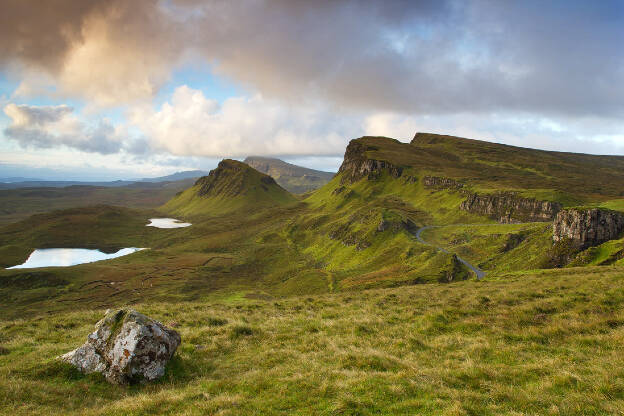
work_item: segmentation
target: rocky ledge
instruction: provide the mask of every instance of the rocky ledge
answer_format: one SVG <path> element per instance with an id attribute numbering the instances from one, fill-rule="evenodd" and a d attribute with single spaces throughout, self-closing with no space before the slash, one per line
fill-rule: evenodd
<path id="1" fill-rule="evenodd" d="M 453 179 L 444 177 L 428 176 L 423 177 L 423 184 L 426 188 L 445 189 L 456 190 L 464 188 L 464 184 Z"/>
<path id="2" fill-rule="evenodd" d="M 573 208 L 560 211 L 556 216 L 553 225 L 553 239 L 555 243 L 565 241 L 570 241 L 577 249 L 582 250 L 590 247 L 599 245 L 607 241 L 618 238 L 624 230 L 624 214 L 619 212 L 605 209 L 593 208 Z"/>
<path id="3" fill-rule="evenodd" d="M 366 156 L 366 151 L 373 149 L 359 142 L 352 140 L 347 147 L 342 165 L 340 167 L 338 173 L 342 175 L 342 183 L 348 182 L 352 183 L 364 178 L 371 180 L 376 179 L 384 170 L 393 177 L 397 178 L 402 175 L 403 169 L 394 165 L 387 161 L 371 159 Z"/>
<path id="4" fill-rule="evenodd" d="M 508 192 L 502 192 L 494 194 L 469 194 L 467 199 L 460 204 L 460 209 L 481 215 L 486 215 L 502 223 L 513 223 L 543 221 L 552 221 L 555 217 L 562 207 L 559 203 L 548 201 L 542 201 L 531 198 L 527 198 L 521 197 L 514 193 Z"/>
<path id="5" fill-rule="evenodd" d="M 170 360 L 181 341 L 180 335 L 176 331 L 164 327 L 161 323 L 131 309 L 126 310 L 122 309 L 115 311 L 107 311 L 105 317 L 96 324 L 94 332 L 89 335 L 85 344 L 75 350 L 61 356 L 60 359 L 73 365 L 86 374 L 96 372 L 102 373 L 109 382 L 115 384 L 126 384 L 137 381 L 152 381 L 164 375 L 166 363 Z"/>

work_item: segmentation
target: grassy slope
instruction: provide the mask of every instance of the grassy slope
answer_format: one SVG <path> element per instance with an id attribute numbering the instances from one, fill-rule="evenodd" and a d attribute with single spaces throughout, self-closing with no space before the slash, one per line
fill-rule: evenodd
<path id="1" fill-rule="evenodd" d="M 624 187 L 624 156 L 603 156 L 535 150 L 481 141 L 431 134 L 418 134 L 410 145 L 392 139 L 380 137 L 366 137 L 357 139 L 371 149 L 366 153 L 370 158 L 388 161 L 398 166 L 413 167 L 426 174 L 449 177 L 465 182 L 477 191 L 513 190 L 529 196 L 558 201 L 566 205 L 573 205 L 593 201 L 603 201 L 619 198 Z"/>
<path id="2" fill-rule="evenodd" d="M 40 247 L 61 246 L 111 248 L 118 245 L 146 247 L 150 249 L 112 260 L 61 268 L 0 270 L 0 316 L 18 316 L 71 309 L 77 307 L 107 307 L 148 298 L 153 299 L 188 301 L 206 298 L 216 299 L 233 295 L 260 294 L 267 290 L 275 294 L 289 275 L 306 272 L 305 263 L 298 253 L 289 251 L 281 239 L 271 239 L 272 230 L 283 228 L 286 218 L 292 218 L 302 208 L 296 205 L 283 208 L 279 207 L 214 219 L 197 219 L 191 227 L 176 229 L 157 229 L 144 226 L 153 212 L 124 210 L 120 208 L 100 207 L 76 209 L 49 214 L 52 218 L 27 232 L 17 224 L 12 228 L 19 237 L 23 231 L 23 237 L 16 243 L 0 248 L 8 252 L 16 245 L 12 265 L 22 262 L 32 249 Z M 298 285 L 305 292 L 314 292 L 314 285 Z M 5 230 L 0 230 L 0 240 L 12 237 Z M 259 239 L 262 234 L 269 236 L 259 245 Z M 111 215 L 111 211 L 123 210 L 121 215 Z M 322 291 L 327 291 L 327 285 L 322 281 Z"/>
<path id="3" fill-rule="evenodd" d="M 205 414 L 241 415 L 262 414 L 312 414 L 533 415 L 537 414 L 592 415 L 618 414 L 624 411 L 624 361 L 621 346 L 624 341 L 624 279 L 616 268 L 586 268 L 552 271 L 497 280 L 459 282 L 451 285 L 434 284 L 270 301 L 233 298 L 219 302 L 153 302 L 136 305 L 138 309 L 166 323 L 176 321 L 183 341 L 162 382 L 125 388 L 108 385 L 101 376 L 84 376 L 53 358 L 83 343 L 104 310 L 83 309 L 34 319 L 0 320 L 0 413 L 90 415 Z"/>
<path id="4" fill-rule="evenodd" d="M 217 217 L 237 211 L 244 211 L 257 210 L 269 207 L 288 205 L 297 201 L 295 197 L 275 183 L 273 179 L 240 162 L 232 160 L 224 160 L 219 165 L 209 176 L 201 178 L 192 187 L 177 195 L 165 204 L 161 210 L 177 215 L 188 217 Z M 210 189 L 204 196 L 202 189 L 210 185 Z"/>
<path id="5" fill-rule="evenodd" d="M 148 217 L 157 213 L 148 211 L 102 205 L 82 208 L 76 208 L 35 215 L 26 220 L 11 224 L 3 228 L 0 234 L 0 268 L 22 263 L 34 248 L 94 248 L 109 252 L 113 252 L 124 247 L 143 247 L 150 241 L 150 237 L 159 233 L 152 227 L 146 227 Z"/>
<path id="6" fill-rule="evenodd" d="M 547 252 L 546 248 L 552 244 L 552 230 L 550 224 L 540 223 L 530 223 L 526 224 L 464 225 L 452 225 L 429 229 L 422 233 L 422 238 L 431 243 L 455 253 L 475 264 L 488 273 L 501 273 L 524 270 L 539 269 L 546 260 Z"/>
<path id="7" fill-rule="evenodd" d="M 342 289 L 392 285 L 437 280 L 441 270 L 446 263 L 446 255 L 417 242 L 412 233 L 418 226 L 449 221 L 469 222 L 484 221 L 483 219 L 457 209 L 462 200 L 460 194 L 447 192 L 433 192 L 424 189 L 420 183 L 409 183 L 384 175 L 373 181 L 362 180 L 353 184 L 340 184 L 340 175 L 305 200 L 310 209 L 305 215 L 293 220 L 285 236 L 290 243 L 315 260 L 329 276 L 335 289 Z M 383 232 L 378 229 L 383 220 L 390 225 Z M 413 225 L 411 230 L 400 223 L 410 221 Z"/>
<path id="8" fill-rule="evenodd" d="M 120 303 L 138 301 L 146 296 L 165 299 L 169 296 L 182 300 L 215 299 L 232 296 L 284 296 L 296 294 L 317 293 L 437 281 L 448 266 L 449 255 L 416 241 L 412 232 L 421 225 L 446 225 L 425 232 L 426 239 L 477 264 L 491 275 L 540 268 L 551 242 L 548 224 L 467 227 L 461 224 L 492 223 L 491 220 L 459 210 L 464 194 L 456 191 L 427 189 L 422 185 L 424 174 L 445 175 L 448 169 L 463 165 L 456 161 L 441 163 L 451 153 L 418 150 L 411 155 L 406 151 L 417 147 L 388 139 L 359 139 L 372 147 L 367 156 L 381 158 L 404 167 L 403 177 L 396 179 L 384 174 L 374 179 L 342 184 L 340 175 L 301 202 L 276 185 L 262 183 L 264 175 L 238 162 L 228 162 L 233 170 L 208 195 L 198 196 L 202 186 L 196 185 L 175 198 L 163 208 L 164 213 L 190 219 L 194 226 L 187 229 L 171 230 L 146 229 L 143 225 L 152 213 L 141 211 L 110 218 L 110 225 L 97 210 L 74 216 L 57 212 L 30 232 L 22 231 L 32 226 L 29 222 L 0 230 L 0 251 L 7 266 L 22 262 L 32 248 L 75 245 L 104 248 L 133 245 L 153 249 L 126 258 L 63 269 L 45 269 L 51 277 L 37 287 L 24 289 L 16 281 L 24 271 L 0 271 L 5 281 L 4 295 L 7 302 L 0 309 L 11 316 L 38 309 L 56 311 L 80 304 L 113 306 Z M 505 250 L 509 238 L 522 233 L 522 241 L 516 246 Z M 610 243 L 608 258 L 618 257 L 620 243 Z M 602 264 L 599 255 L 585 259 L 584 264 Z M 431 153 L 440 158 L 418 159 Z M 417 181 L 406 181 L 405 177 L 416 177 Z"/>

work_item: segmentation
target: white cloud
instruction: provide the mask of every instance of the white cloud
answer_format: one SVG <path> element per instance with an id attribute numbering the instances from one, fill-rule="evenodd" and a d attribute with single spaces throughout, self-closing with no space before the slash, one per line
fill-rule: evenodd
<path id="1" fill-rule="evenodd" d="M 130 113 L 130 121 L 149 138 L 154 149 L 177 155 L 191 155 L 213 157 L 243 157 L 249 155 L 331 155 L 341 154 L 349 139 L 354 137 L 353 132 L 349 132 L 348 118 L 341 118 L 324 109 L 318 107 L 304 108 L 292 108 L 274 101 L 265 99 L 261 96 L 229 98 L 221 104 L 204 96 L 203 92 L 182 85 L 176 89 L 170 102 L 164 103 L 158 111 L 148 108 L 136 109 Z M 350 125 L 357 127 L 357 122 Z"/>
<path id="2" fill-rule="evenodd" d="M 419 128 L 419 124 L 415 117 L 405 116 L 393 113 L 375 113 L 365 118 L 364 123 L 364 131 L 366 135 L 375 136 L 384 136 L 393 138 L 404 141 L 411 140 L 415 133 Z"/>
<path id="3" fill-rule="evenodd" d="M 4 107 L 5 114 L 11 119 L 11 123 L 4 131 L 5 136 L 18 142 L 22 147 L 43 148 L 47 149 L 55 147 L 64 146 L 84 151 L 105 154 L 117 153 L 122 149 L 123 145 L 122 141 L 121 128 L 116 127 L 106 120 L 102 120 L 94 126 L 90 126 L 79 119 L 73 112 L 73 108 L 65 105 L 55 106 L 40 106 L 18 105 L 11 103 Z"/>

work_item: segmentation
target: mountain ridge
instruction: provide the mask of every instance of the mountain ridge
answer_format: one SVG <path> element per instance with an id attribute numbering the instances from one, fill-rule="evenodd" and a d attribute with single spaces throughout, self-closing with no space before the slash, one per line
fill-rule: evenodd
<path id="1" fill-rule="evenodd" d="M 208 172 L 200 170 L 185 171 L 175 172 L 174 174 L 151 178 L 142 178 L 134 180 L 98 181 L 73 181 L 33 179 L 17 181 L 0 182 L 0 190 L 9 189 L 32 188 L 64 188 L 72 186 L 87 186 L 110 187 L 117 187 L 130 186 L 135 184 L 148 183 L 173 182 L 196 178 L 206 175 Z M 23 179 L 21 178 L 12 178 L 15 179 Z"/>
<path id="2" fill-rule="evenodd" d="M 181 215 L 222 214 L 241 209 L 259 209 L 264 207 L 279 206 L 295 202 L 297 200 L 288 191 L 279 186 L 273 178 L 254 169 L 245 163 L 230 159 L 224 159 L 209 174 L 198 179 L 193 186 L 177 195 L 163 206 L 163 210 Z"/>
<path id="3" fill-rule="evenodd" d="M 257 170 L 274 178 L 278 184 L 293 193 L 303 193 L 317 189 L 327 183 L 334 175 L 334 173 L 321 171 L 292 164 L 277 158 L 264 157 L 258 156 L 248 156 L 243 162 Z"/>

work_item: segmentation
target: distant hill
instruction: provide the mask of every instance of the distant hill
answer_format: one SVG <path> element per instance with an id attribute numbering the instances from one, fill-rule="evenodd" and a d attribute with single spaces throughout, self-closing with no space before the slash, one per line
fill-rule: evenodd
<path id="1" fill-rule="evenodd" d="M 214 216 L 229 212 L 240 210 L 252 211 L 261 208 L 283 205 L 295 202 L 296 198 L 276 183 L 273 178 L 260 172 L 241 162 L 229 159 L 223 159 L 219 164 L 217 168 L 211 171 L 208 176 L 202 177 L 196 181 L 195 185 L 176 196 L 163 207 L 165 211 L 180 215 L 201 215 Z"/>
<path id="2" fill-rule="evenodd" d="M 31 215 L 62 209 L 81 207 L 90 205 L 103 204 L 115 205 L 136 208 L 155 208 L 163 204 L 182 190 L 186 189 L 194 183 L 194 179 L 184 179 L 177 181 L 155 182 L 132 182 L 124 186 L 101 186 L 77 185 L 58 187 L 47 186 L 41 187 L 28 187 L 12 189 L 0 189 L 0 226 L 23 219 Z"/>
<path id="3" fill-rule="evenodd" d="M 209 173 L 208 171 L 198 170 L 192 170 L 188 171 L 183 171 L 177 172 L 173 174 L 159 177 L 151 178 L 142 178 L 137 181 L 144 182 L 156 182 L 175 181 L 192 178 L 197 178 L 208 175 Z"/>
<path id="4" fill-rule="evenodd" d="M 0 179 L 0 189 L 38 188 L 47 187 L 55 187 L 60 188 L 72 186 L 86 186 L 109 187 L 115 187 L 128 186 L 137 183 L 147 183 L 170 182 L 196 178 L 207 175 L 209 172 L 198 170 L 186 171 L 177 172 L 173 174 L 159 177 L 149 178 L 144 178 L 133 180 L 99 181 L 69 181 L 47 180 L 20 178 L 8 178 Z"/>
<path id="5" fill-rule="evenodd" d="M 302 193 L 319 188 L 329 182 L 335 173 L 315 170 L 288 163 L 276 158 L 271 158 L 255 156 L 245 158 L 244 162 L 255 169 L 274 178 L 278 184 L 293 193 Z"/>
<path id="6" fill-rule="evenodd" d="M 0 178 L 0 183 L 12 183 L 16 182 L 35 181 L 42 181 L 42 179 L 36 178 L 16 177 L 3 177 L 5 178 Z"/>

